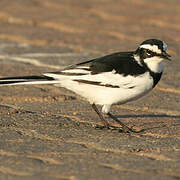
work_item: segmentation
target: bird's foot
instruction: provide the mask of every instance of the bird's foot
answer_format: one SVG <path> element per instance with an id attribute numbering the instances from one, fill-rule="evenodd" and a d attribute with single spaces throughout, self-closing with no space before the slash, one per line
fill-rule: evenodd
<path id="1" fill-rule="evenodd" d="M 109 125 L 95 125 L 95 127 L 94 125 L 95 129 L 100 129 L 100 130 L 104 129 L 113 130 L 120 130 L 120 127 Z"/>
<path id="2" fill-rule="evenodd" d="M 97 129 L 101 130 L 105 129 L 114 131 L 114 130 L 124 133 L 139 133 L 144 131 L 142 130 L 136 130 L 132 128 L 127 127 L 129 126 L 118 127 L 120 126 L 106 125 L 95 125 L 94 128 Z"/>
<path id="3" fill-rule="evenodd" d="M 139 130 L 135 130 L 135 129 L 131 127 L 131 128 L 127 126 L 123 125 L 125 126 L 122 126 L 122 131 L 125 133 L 140 133 L 144 131 L 144 129 Z"/>

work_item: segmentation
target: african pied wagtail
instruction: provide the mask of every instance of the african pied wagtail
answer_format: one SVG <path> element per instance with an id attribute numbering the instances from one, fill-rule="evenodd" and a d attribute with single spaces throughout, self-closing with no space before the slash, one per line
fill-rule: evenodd
<path id="1" fill-rule="evenodd" d="M 128 127 L 120 121 L 110 113 L 110 109 L 113 104 L 123 104 L 130 101 L 135 100 L 141 97 L 147 93 L 154 88 L 159 81 L 161 77 L 163 70 L 163 60 L 165 59 L 170 60 L 170 55 L 166 53 L 167 45 L 162 41 L 155 39 L 150 39 L 145 41 L 138 47 L 136 51 L 130 52 L 119 52 L 95 59 L 90 60 L 73 65 L 69 66 L 61 71 L 55 72 L 46 73 L 40 76 L 27 76 L 0 78 L 0 86 L 14 85 L 37 84 L 54 84 L 57 86 L 64 87 L 74 92 L 87 99 L 91 103 L 92 107 L 98 115 L 103 123 L 102 127 L 109 128 L 113 128 L 103 117 L 101 113 L 97 110 L 96 104 L 101 105 L 102 107 L 102 112 L 106 114 L 121 125 L 124 132 L 134 132 L 134 130 Z"/>

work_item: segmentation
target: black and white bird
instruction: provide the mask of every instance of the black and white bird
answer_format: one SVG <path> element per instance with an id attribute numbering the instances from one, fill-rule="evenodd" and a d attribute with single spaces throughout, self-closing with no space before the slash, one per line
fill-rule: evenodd
<path id="1" fill-rule="evenodd" d="M 135 131 L 124 124 L 114 116 L 110 113 L 110 109 L 113 104 L 123 104 L 130 101 L 135 100 L 141 97 L 147 93 L 154 88 L 159 81 L 162 75 L 164 61 L 165 59 L 170 60 L 170 55 L 166 53 L 167 47 L 166 43 L 160 40 L 154 39 L 149 39 L 140 44 L 136 51 L 128 52 L 120 52 L 112 54 L 98 58 L 90 60 L 66 67 L 66 68 L 60 71 L 47 73 L 39 76 L 31 76 L 9 77 L 0 79 L 0 86 L 15 85 L 40 84 L 54 84 L 58 86 L 66 88 L 74 92 L 87 99 L 90 103 L 95 111 L 98 115 L 102 122 L 104 128 L 111 128 L 113 127 L 105 120 L 103 116 L 99 111 L 96 105 L 102 105 L 102 112 L 106 114 L 121 125 L 123 132 L 133 132 Z"/>

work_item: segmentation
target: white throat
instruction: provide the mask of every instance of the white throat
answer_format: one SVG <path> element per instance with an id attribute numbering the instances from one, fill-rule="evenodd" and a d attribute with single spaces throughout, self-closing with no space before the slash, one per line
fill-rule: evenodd
<path id="1" fill-rule="evenodd" d="M 161 73 L 163 70 L 163 66 L 164 62 L 163 64 L 163 58 L 157 57 L 150 57 L 152 58 L 148 58 L 144 59 L 144 61 L 150 70 L 155 73 Z"/>

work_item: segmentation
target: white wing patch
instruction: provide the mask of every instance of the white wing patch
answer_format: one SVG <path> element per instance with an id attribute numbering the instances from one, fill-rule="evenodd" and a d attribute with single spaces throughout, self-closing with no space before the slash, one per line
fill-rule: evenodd
<path id="1" fill-rule="evenodd" d="M 75 69 L 64 70 L 60 72 L 67 73 L 67 74 L 69 73 L 72 74 L 70 73 L 77 74 L 88 74 L 91 72 L 86 70 L 87 69 L 82 69 L 79 68 Z"/>
<path id="2" fill-rule="evenodd" d="M 71 69 L 65 70 L 64 70 L 57 72 L 48 73 L 42 74 L 48 77 L 51 77 L 57 80 L 60 79 L 58 80 L 67 79 L 72 79 L 76 77 L 82 76 L 89 75 L 91 71 L 90 72 L 89 67 L 85 67 L 86 66 L 82 67 L 79 67 Z"/>

